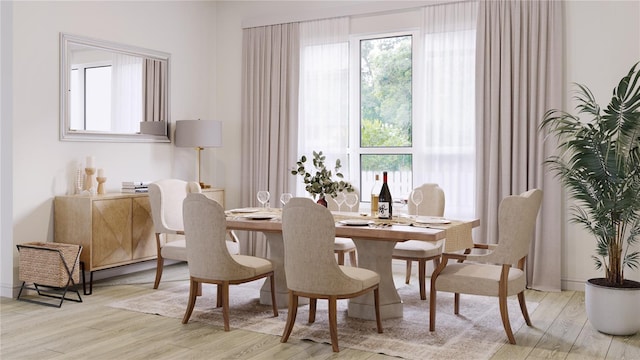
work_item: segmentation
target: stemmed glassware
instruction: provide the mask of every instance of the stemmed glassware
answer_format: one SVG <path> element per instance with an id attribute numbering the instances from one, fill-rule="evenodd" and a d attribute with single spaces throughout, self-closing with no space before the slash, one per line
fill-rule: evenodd
<path id="1" fill-rule="evenodd" d="M 341 206 L 346 200 L 346 195 L 342 192 L 338 192 L 334 200 L 338 206 L 338 212 L 342 211 L 341 210 Z"/>
<path id="2" fill-rule="evenodd" d="M 292 197 L 292 194 L 290 193 L 282 193 L 280 197 L 280 202 L 281 202 L 283 206 L 287 204 Z"/>
<path id="3" fill-rule="evenodd" d="M 347 193 L 345 196 L 345 202 L 348 207 L 349 207 L 349 211 L 351 212 L 353 211 L 352 209 L 358 202 L 358 195 L 354 193 Z"/>
<path id="4" fill-rule="evenodd" d="M 423 200 L 423 194 L 421 190 L 413 190 L 410 196 L 412 202 L 415 204 L 416 208 L 416 216 L 420 215 L 419 214 L 419 206 L 420 204 Z"/>
<path id="5" fill-rule="evenodd" d="M 258 201 L 262 204 L 262 207 L 266 207 L 266 205 L 268 202 L 270 198 L 270 193 L 267 191 L 258 191 L 257 196 Z"/>

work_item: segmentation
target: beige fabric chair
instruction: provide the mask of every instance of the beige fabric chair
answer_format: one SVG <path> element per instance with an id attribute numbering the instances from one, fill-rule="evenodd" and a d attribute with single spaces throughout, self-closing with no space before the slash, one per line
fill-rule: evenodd
<path id="1" fill-rule="evenodd" d="M 352 266 L 357 266 L 357 258 L 356 247 L 352 239 L 348 238 L 340 237 L 336 237 L 334 243 L 334 253 L 337 254 L 338 262 L 339 265 L 344 265 L 345 255 L 348 254 L 351 267 Z M 337 211 L 340 209 L 343 211 L 348 211 L 348 206 L 344 203 L 340 208 L 333 197 L 330 196 L 326 198 L 327 206 L 330 211 Z M 359 200 L 357 205 L 353 207 L 354 212 L 359 212 L 359 205 L 360 201 Z M 358 193 L 357 188 L 354 188 L 354 193 Z"/>
<path id="2" fill-rule="evenodd" d="M 257 257 L 244 255 L 232 255 L 228 250 L 225 239 L 226 229 L 226 221 L 224 210 L 220 204 L 202 194 L 192 193 L 187 195 L 183 205 L 184 230 L 185 234 L 190 283 L 189 302 L 182 323 L 187 323 L 195 306 L 197 296 L 202 283 L 217 284 L 217 306 L 223 308 L 224 331 L 229 331 L 229 285 L 243 283 L 263 278 L 268 277 L 271 285 L 272 303 L 274 317 L 278 316 L 277 305 L 275 295 L 275 286 L 273 265 L 269 260 Z"/>
<path id="3" fill-rule="evenodd" d="M 164 263 L 164 259 L 168 259 L 182 261 L 187 261 L 186 248 L 185 240 L 181 237 L 170 240 L 167 238 L 172 234 L 184 235 L 184 228 L 182 214 L 182 204 L 188 193 L 201 193 L 200 185 L 196 182 L 189 182 L 178 179 L 164 179 L 149 184 L 149 196 L 153 221 L 154 225 L 157 249 L 157 267 L 154 285 L 154 289 L 158 288 L 162 275 Z M 236 254 L 239 253 L 239 243 L 234 234 L 229 234 L 231 239 L 228 243 L 230 253 Z"/>
<path id="4" fill-rule="evenodd" d="M 409 285 L 411 274 L 413 261 L 418 262 L 418 272 L 420 291 L 420 298 L 426 301 L 426 262 L 433 259 L 434 269 L 439 265 L 443 242 L 433 243 L 415 240 L 409 240 L 409 241 L 397 243 L 392 254 L 393 259 L 406 260 L 406 277 L 405 282 Z M 431 183 L 426 183 L 415 189 L 423 192 L 423 201 L 418 207 L 419 213 L 416 212 L 416 206 L 410 200 L 408 206 L 408 213 L 412 215 L 429 216 L 443 216 L 445 207 L 445 196 L 444 192 L 437 184 Z"/>
<path id="5" fill-rule="evenodd" d="M 310 298 L 309 323 L 314 323 L 317 299 L 327 299 L 329 303 L 329 326 L 333 351 L 338 353 L 337 320 L 337 300 L 352 298 L 373 291 L 375 308 L 377 331 L 382 334 L 379 305 L 379 287 L 380 277 L 375 271 L 354 267 L 338 265 L 333 252 L 335 233 L 335 224 L 333 216 L 328 209 L 306 198 L 294 198 L 284 207 L 282 220 L 284 247 L 284 264 L 289 294 L 288 318 L 281 342 L 286 342 L 291 334 L 296 318 L 299 296 Z"/>
<path id="6" fill-rule="evenodd" d="M 531 322 L 527 311 L 524 293 L 526 286 L 526 275 L 524 271 L 525 260 L 528 254 L 542 197 L 542 190 L 534 189 L 520 195 L 508 196 L 501 201 L 498 214 L 498 245 L 490 246 L 486 244 L 474 244 L 474 248 L 479 248 L 492 251 L 485 254 L 469 254 L 470 249 L 466 254 L 455 254 L 443 253 L 441 263 L 434 272 L 431 279 L 430 308 L 430 331 L 435 331 L 436 307 L 436 299 L 437 291 L 454 292 L 454 313 L 459 314 L 459 294 L 462 293 L 498 297 L 501 316 L 504 328 L 510 343 L 515 345 L 515 339 L 512 332 L 508 315 L 507 304 L 507 296 L 517 295 L 521 310 L 527 325 L 531 326 Z M 449 263 L 448 259 L 459 260 L 455 263 Z"/>

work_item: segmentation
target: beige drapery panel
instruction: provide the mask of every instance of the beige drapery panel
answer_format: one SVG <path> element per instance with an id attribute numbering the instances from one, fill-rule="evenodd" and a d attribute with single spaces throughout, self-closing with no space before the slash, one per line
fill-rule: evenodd
<path id="1" fill-rule="evenodd" d="M 165 61 L 150 59 L 145 59 L 144 66 L 145 64 L 144 86 L 145 92 L 144 121 L 166 121 L 167 117 L 166 91 L 167 91 L 166 67 L 167 65 Z"/>
<path id="2" fill-rule="evenodd" d="M 543 199 L 534 239 L 527 263 L 527 276 L 529 287 L 546 291 L 561 290 L 562 193 L 559 183 L 544 168 L 543 162 L 554 150 L 553 142 L 544 142 L 544 135 L 537 130 L 546 110 L 562 107 L 563 70 L 562 63 L 563 36 L 562 25 L 564 6 L 560 1 L 519 1 L 497 0 L 480 2 L 477 35 L 478 46 L 476 80 L 477 111 L 478 189 L 477 214 L 482 221 L 481 238 L 490 241 L 497 239 L 497 210 L 501 199 L 508 195 L 517 194 L 532 188 L 544 189 Z"/>
<path id="3" fill-rule="evenodd" d="M 246 29 L 243 31 L 241 131 L 242 135 L 241 152 L 242 163 L 241 170 L 241 204 L 258 206 L 256 195 L 259 190 L 268 190 L 271 195 L 270 204 L 275 207 L 279 205 L 280 194 L 289 188 L 289 182 L 294 180 L 290 172 L 290 159 L 295 157 L 295 144 L 298 112 L 299 40 L 299 24 L 292 23 Z M 260 256 L 266 256 L 267 252 L 264 236 L 250 233 L 241 235 L 241 248 L 243 253 Z"/>

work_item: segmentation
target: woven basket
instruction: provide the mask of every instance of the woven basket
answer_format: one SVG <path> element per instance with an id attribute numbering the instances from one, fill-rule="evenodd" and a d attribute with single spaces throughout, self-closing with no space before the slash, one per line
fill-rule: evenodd
<path id="1" fill-rule="evenodd" d="M 25 282 L 54 287 L 64 287 L 68 284 L 69 277 L 64 264 L 66 263 L 70 271 L 73 267 L 72 276 L 75 283 L 79 283 L 79 256 L 80 246 L 71 244 L 34 242 L 19 245 L 19 280 Z M 43 249 L 52 249 L 58 251 L 49 251 Z"/>

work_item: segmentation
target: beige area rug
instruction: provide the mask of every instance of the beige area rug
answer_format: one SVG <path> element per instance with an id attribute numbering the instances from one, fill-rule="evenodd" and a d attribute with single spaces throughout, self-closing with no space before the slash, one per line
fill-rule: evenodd
<path id="1" fill-rule="evenodd" d="M 438 293 L 436 332 L 428 331 L 428 300 L 420 301 L 417 284 L 406 285 L 402 282 L 395 281 L 403 285 L 397 288 L 404 303 L 404 318 L 383 320 L 383 334 L 377 334 L 375 321 L 366 321 L 347 317 L 347 300 L 339 301 L 338 327 L 339 345 L 341 349 L 351 348 L 410 359 L 488 359 L 507 341 L 500 318 L 497 298 L 466 295 L 461 295 L 461 315 L 453 315 L 453 294 Z M 262 280 L 230 287 L 230 320 L 231 332 L 235 328 L 278 336 L 282 335 L 287 316 L 287 309 L 280 309 L 279 317 L 274 318 L 271 307 L 259 304 L 259 290 Z M 188 301 L 188 281 L 167 290 L 159 289 L 150 294 L 111 303 L 110 307 L 176 318 L 176 327 L 180 325 Z M 308 304 L 299 308 L 291 338 L 304 339 L 322 343 L 330 343 L 330 338 L 327 317 L 327 302 L 319 299 L 315 324 L 308 324 Z M 198 299 L 190 321 L 198 321 L 222 328 L 223 324 L 221 309 L 215 308 L 216 286 L 205 284 L 203 288 L 204 295 Z M 516 298 L 509 298 L 509 314 L 514 334 L 524 323 Z M 531 314 L 538 304 L 529 301 L 527 305 Z"/>

